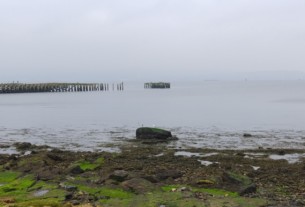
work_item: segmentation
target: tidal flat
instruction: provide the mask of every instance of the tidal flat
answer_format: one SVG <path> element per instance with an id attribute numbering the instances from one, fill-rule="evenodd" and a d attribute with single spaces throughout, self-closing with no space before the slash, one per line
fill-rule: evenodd
<path id="1" fill-rule="evenodd" d="M 119 152 L 84 152 L 66 151 L 46 146 L 39 146 L 28 143 L 15 143 L 16 154 L 0 154 L 0 206 L 14 207 L 37 206 L 112 206 L 183 207 L 225 207 L 242 206 L 246 207 L 267 206 L 305 206 L 305 167 L 304 156 L 305 150 L 299 149 L 266 149 L 262 148 L 247 150 L 220 150 L 205 148 L 173 149 L 168 148 L 165 143 L 145 144 L 134 142 L 130 144 L 122 144 Z"/>

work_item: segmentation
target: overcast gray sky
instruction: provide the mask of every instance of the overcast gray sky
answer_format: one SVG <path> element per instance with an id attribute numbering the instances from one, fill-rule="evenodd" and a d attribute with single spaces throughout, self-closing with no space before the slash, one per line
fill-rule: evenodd
<path id="1" fill-rule="evenodd" d="M 175 80 L 241 78 L 265 77 L 304 78 L 305 69 L 305 0 L 300 0 L 0 0 L 0 82 L 21 81 L 77 81 L 134 80 Z"/>

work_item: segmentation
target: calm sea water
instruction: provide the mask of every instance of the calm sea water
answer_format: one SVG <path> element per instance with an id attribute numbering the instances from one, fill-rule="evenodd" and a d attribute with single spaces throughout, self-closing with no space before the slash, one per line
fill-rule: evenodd
<path id="1" fill-rule="evenodd" d="M 172 89 L 143 89 L 143 83 L 125 83 L 125 91 L 61 93 L 9 94 L 0 94 L 0 144 L 8 144 L 21 141 L 31 142 L 35 144 L 45 144 L 67 149 L 82 150 L 108 150 L 123 140 L 135 138 L 135 128 L 142 126 L 155 126 L 170 130 L 181 139 L 169 145 L 173 147 L 195 147 L 234 148 L 281 147 L 304 148 L 305 144 L 305 81 L 243 81 L 237 82 L 205 81 L 203 82 L 180 82 L 172 83 Z M 253 134 L 253 138 L 243 138 L 242 134 L 246 132 Z"/>

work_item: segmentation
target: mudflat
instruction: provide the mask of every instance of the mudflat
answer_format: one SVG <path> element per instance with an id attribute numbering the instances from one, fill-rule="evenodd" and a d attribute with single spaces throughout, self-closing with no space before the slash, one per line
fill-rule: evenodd
<path id="1" fill-rule="evenodd" d="M 146 144 L 135 142 L 121 145 L 120 152 L 111 153 L 107 152 L 80 152 L 64 151 L 46 146 L 38 146 L 27 143 L 16 143 L 15 145 L 20 154 L 0 154 L 0 206 L 139 206 L 156 207 L 201 206 L 206 207 L 211 206 L 220 207 L 243 206 L 248 207 L 253 206 L 305 206 L 305 167 L 304 158 L 305 150 L 293 149 L 265 149 L 261 148 L 253 150 L 220 150 L 200 148 L 184 149 L 170 149 L 163 143 Z"/>

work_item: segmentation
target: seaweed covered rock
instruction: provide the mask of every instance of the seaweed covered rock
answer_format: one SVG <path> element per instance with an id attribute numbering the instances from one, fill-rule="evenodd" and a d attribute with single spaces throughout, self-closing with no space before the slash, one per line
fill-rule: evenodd
<path id="1" fill-rule="evenodd" d="M 121 182 L 122 187 L 126 190 L 129 190 L 136 193 L 137 194 L 141 194 L 149 192 L 154 190 L 155 188 L 155 186 L 149 181 L 142 178 L 133 178 L 133 179 L 125 181 L 122 184 Z"/>
<path id="2" fill-rule="evenodd" d="M 136 138 L 141 139 L 167 139 L 172 138 L 172 135 L 170 131 L 165 130 L 157 128 L 143 127 L 136 129 Z"/>

